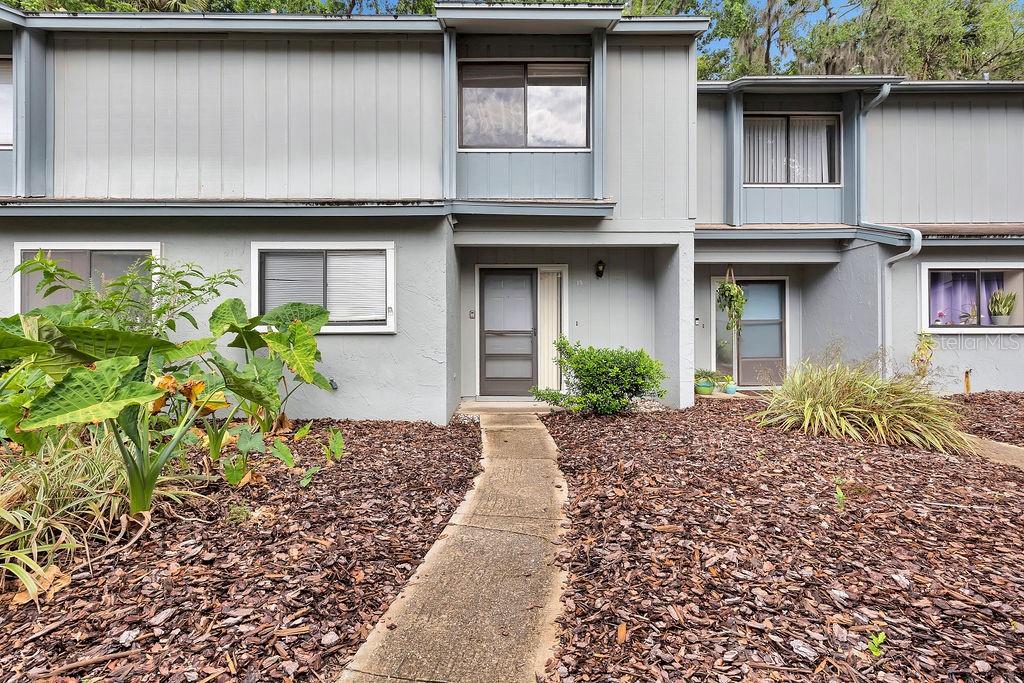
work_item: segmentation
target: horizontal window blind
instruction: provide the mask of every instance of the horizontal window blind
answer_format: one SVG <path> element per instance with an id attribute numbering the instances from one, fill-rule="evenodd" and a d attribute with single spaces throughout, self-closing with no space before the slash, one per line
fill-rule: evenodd
<path id="1" fill-rule="evenodd" d="M 310 303 L 323 306 L 329 310 L 329 321 L 333 323 L 386 323 L 388 318 L 387 284 L 388 280 L 386 249 L 352 249 L 348 250 L 277 252 L 262 252 L 262 287 L 261 310 L 266 312 L 279 305 L 290 302 Z"/>
<path id="2" fill-rule="evenodd" d="M 332 321 L 356 322 L 387 321 L 387 281 L 386 254 L 384 250 L 347 250 L 327 252 L 327 307 Z"/>
<path id="3" fill-rule="evenodd" d="M 263 291 L 262 304 L 263 312 L 269 311 L 279 305 L 292 302 L 324 305 L 324 261 L 323 252 L 317 251 L 308 252 L 268 252 L 263 254 Z"/>

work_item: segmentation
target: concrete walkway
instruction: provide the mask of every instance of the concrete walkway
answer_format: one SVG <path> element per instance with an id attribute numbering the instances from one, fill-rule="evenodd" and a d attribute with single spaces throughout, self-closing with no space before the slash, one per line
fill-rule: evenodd
<path id="1" fill-rule="evenodd" d="M 568 488 L 557 466 L 557 447 L 535 414 L 482 414 L 483 473 L 418 570 L 341 675 L 340 681 L 365 683 L 381 681 L 535 683 L 557 641 L 556 619 L 560 613 L 559 597 L 564 578 L 554 561 L 558 537 L 565 523 L 563 508 Z"/>
<path id="2" fill-rule="evenodd" d="M 1024 449 L 1014 445 L 970 435 L 967 435 L 969 440 L 977 450 L 978 454 L 994 462 L 1018 467 L 1024 469 Z"/>

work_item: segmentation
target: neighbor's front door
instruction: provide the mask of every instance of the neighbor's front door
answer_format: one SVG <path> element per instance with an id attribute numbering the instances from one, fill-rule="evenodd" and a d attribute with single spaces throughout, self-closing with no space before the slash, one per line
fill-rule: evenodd
<path id="1" fill-rule="evenodd" d="M 739 333 L 726 331 L 727 314 L 720 308 L 716 313 L 716 369 L 719 373 L 732 375 L 740 386 L 775 386 L 781 383 L 787 366 L 786 349 L 786 281 L 781 279 L 741 280 L 737 282 L 743 289 L 747 299 Z"/>
<path id="2" fill-rule="evenodd" d="M 537 269 L 480 269 L 480 394 L 487 396 L 528 396 L 530 387 L 537 386 Z"/>

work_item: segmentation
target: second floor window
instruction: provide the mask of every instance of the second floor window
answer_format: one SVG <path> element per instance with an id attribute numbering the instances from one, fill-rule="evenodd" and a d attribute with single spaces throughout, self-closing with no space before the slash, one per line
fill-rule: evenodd
<path id="1" fill-rule="evenodd" d="M 0 149 L 9 149 L 13 147 L 14 137 L 14 98 L 13 75 L 13 61 L 9 58 L 0 58 Z"/>
<path id="2" fill-rule="evenodd" d="M 586 148 L 588 144 L 589 65 L 585 63 L 466 63 L 461 66 L 460 78 L 461 117 L 460 146 L 466 148 L 499 149 L 534 148 Z"/>
<path id="3" fill-rule="evenodd" d="M 839 117 L 834 115 L 746 115 L 744 119 L 744 184 L 803 184 L 807 185 L 838 184 L 840 163 Z"/>

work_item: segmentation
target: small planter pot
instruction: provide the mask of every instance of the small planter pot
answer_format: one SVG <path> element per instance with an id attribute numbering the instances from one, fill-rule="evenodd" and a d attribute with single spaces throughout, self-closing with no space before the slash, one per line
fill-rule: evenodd
<path id="1" fill-rule="evenodd" d="M 696 394 L 701 395 L 709 395 L 713 394 L 715 387 L 715 383 L 708 381 L 702 381 L 695 384 L 695 390 Z"/>
<path id="2" fill-rule="evenodd" d="M 737 385 L 731 383 L 724 386 L 724 393 L 731 395 L 737 393 L 738 389 Z"/>
<path id="3" fill-rule="evenodd" d="M 991 317 L 992 323 L 996 326 L 1011 326 L 1011 316 L 1009 315 L 1000 316 L 992 315 Z"/>

